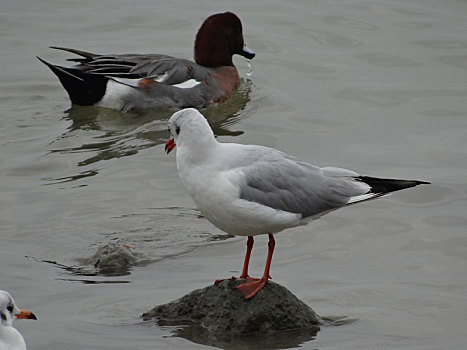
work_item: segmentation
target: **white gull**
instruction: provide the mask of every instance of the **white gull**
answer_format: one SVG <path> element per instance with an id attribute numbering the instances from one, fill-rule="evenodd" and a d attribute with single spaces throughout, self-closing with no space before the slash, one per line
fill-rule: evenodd
<path id="1" fill-rule="evenodd" d="M 251 298 L 267 284 L 275 243 L 273 234 L 289 228 L 304 224 L 330 211 L 358 202 L 364 201 L 396 191 L 428 183 L 423 181 L 409 180 L 384 179 L 360 175 L 354 171 L 333 167 L 319 168 L 275 149 L 256 145 L 245 145 L 233 143 L 218 143 L 207 121 L 201 113 L 192 108 L 186 108 L 173 114 L 169 121 L 169 131 L 173 137 L 167 143 L 165 149 L 168 154 L 177 144 L 176 161 L 179 177 L 202 214 L 214 225 L 225 232 L 235 235 L 248 236 L 246 254 L 241 277 L 245 281 L 238 288 L 246 299 Z M 255 235 L 269 234 L 268 255 L 263 276 L 259 279 L 251 278 L 248 274 L 248 266 Z"/>
<path id="2" fill-rule="evenodd" d="M 35 315 L 29 311 L 19 309 L 10 293 L 0 290 L 0 350 L 26 350 L 26 345 L 21 333 L 12 326 L 14 316 L 15 318 L 37 319 Z"/>

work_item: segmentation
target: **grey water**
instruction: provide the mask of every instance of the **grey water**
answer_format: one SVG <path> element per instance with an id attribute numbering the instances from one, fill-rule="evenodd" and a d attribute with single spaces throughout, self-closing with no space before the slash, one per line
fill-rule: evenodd
<path id="1" fill-rule="evenodd" d="M 271 272 L 273 280 L 287 287 L 320 315 L 342 317 L 358 321 L 323 327 L 314 339 L 299 339 L 291 345 L 311 349 L 465 349 L 467 345 L 467 102 L 467 2 L 459 0 L 245 1 L 166 1 L 138 1 L 1 0 L 0 13 L 0 289 L 11 291 L 20 307 L 33 311 L 39 320 L 16 322 L 30 349 L 205 349 L 209 347 L 189 337 L 177 336 L 176 329 L 142 321 L 140 315 L 157 304 L 165 303 L 221 278 L 238 274 L 243 260 L 245 238 L 227 236 L 203 219 L 177 177 L 174 155 L 164 153 L 170 110 L 128 114 L 91 107 L 70 107 L 68 97 L 52 73 L 35 56 L 64 65 L 69 55 L 47 48 L 56 45 L 103 53 L 163 53 L 192 59 L 194 34 L 209 14 L 231 9 L 242 19 L 246 44 L 258 54 L 250 64 L 239 56 L 234 59 L 243 82 L 228 103 L 204 110 L 220 141 L 275 147 L 316 165 L 346 167 L 366 175 L 425 180 L 433 183 L 331 213 L 308 225 L 276 234 L 277 245 Z M 134 264 L 107 275 L 94 266 L 92 257 L 101 247 L 112 244 L 130 250 Z M 261 275 L 266 255 L 266 237 L 257 237 L 250 273 Z"/>

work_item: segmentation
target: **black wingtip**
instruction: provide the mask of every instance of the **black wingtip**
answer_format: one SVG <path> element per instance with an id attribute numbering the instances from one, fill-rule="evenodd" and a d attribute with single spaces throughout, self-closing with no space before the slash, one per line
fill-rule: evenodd
<path id="1" fill-rule="evenodd" d="M 417 180 L 419 181 L 415 180 L 414 181 L 418 182 L 417 185 L 426 184 L 431 184 L 431 182 L 423 181 Z"/>
<path id="2" fill-rule="evenodd" d="M 371 187 L 371 192 L 383 195 L 389 193 L 421 185 L 426 184 L 430 184 L 430 182 L 417 180 L 386 179 L 378 178 L 366 176 L 362 176 L 357 178 L 359 180 L 367 184 Z"/>

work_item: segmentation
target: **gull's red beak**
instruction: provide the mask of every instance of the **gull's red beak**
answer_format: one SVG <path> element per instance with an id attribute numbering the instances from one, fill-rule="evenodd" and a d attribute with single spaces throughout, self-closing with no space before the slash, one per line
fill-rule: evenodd
<path id="1" fill-rule="evenodd" d="M 15 315 L 17 319 L 30 319 L 37 320 L 37 318 L 32 312 L 25 310 L 21 310 L 21 312 L 20 313 Z"/>
<path id="2" fill-rule="evenodd" d="M 174 149 L 176 145 L 174 139 L 172 138 L 170 138 L 167 142 L 165 146 L 165 150 L 168 155 L 173 149 Z"/>

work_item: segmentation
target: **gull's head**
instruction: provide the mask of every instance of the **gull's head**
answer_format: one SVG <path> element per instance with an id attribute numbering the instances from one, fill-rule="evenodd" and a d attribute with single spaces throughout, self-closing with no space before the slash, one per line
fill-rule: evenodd
<path id="1" fill-rule="evenodd" d="M 2 326 L 11 326 L 14 318 L 24 318 L 37 320 L 36 316 L 30 311 L 22 310 L 17 306 L 11 294 L 6 291 L 0 290 L 0 320 Z"/>
<path id="2" fill-rule="evenodd" d="M 187 108 L 174 113 L 168 121 L 168 129 L 172 137 L 166 142 L 165 150 L 168 154 L 176 145 L 181 146 L 186 144 L 189 147 L 199 147 L 206 141 L 215 140 L 213 132 L 206 119 L 196 108 Z"/>

